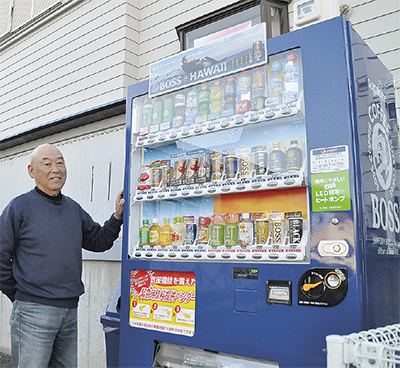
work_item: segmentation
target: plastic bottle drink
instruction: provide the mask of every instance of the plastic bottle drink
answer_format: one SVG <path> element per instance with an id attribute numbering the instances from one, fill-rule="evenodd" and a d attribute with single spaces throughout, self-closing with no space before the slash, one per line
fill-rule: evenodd
<path id="1" fill-rule="evenodd" d="M 222 83 L 220 79 L 215 79 L 213 85 L 210 90 L 210 95 L 211 105 L 210 114 L 217 113 L 221 111 L 222 111 L 223 91 L 223 88 Z"/>
<path id="2" fill-rule="evenodd" d="M 299 73 L 298 56 L 292 52 L 286 55 L 286 59 L 284 63 L 283 73 L 284 77 L 284 83 L 283 102 L 288 103 L 298 100 L 299 88 Z"/>
<path id="3" fill-rule="evenodd" d="M 199 217 L 199 224 L 197 236 L 197 243 L 200 244 L 207 244 L 209 240 L 210 227 L 210 223 L 211 219 L 208 217 Z"/>
<path id="4" fill-rule="evenodd" d="M 279 61 L 274 61 L 269 65 L 268 70 L 268 97 L 266 101 L 267 107 L 273 107 L 282 103 L 282 98 L 283 84 L 282 63 Z"/>
<path id="5" fill-rule="evenodd" d="M 210 243 L 212 247 L 222 246 L 224 243 L 224 216 L 222 215 L 213 215 L 211 219 L 210 238 L 211 238 Z"/>
<path id="6" fill-rule="evenodd" d="M 239 220 L 239 214 L 235 213 L 230 213 L 232 214 L 228 214 L 225 216 L 224 239 L 225 245 L 226 247 L 230 247 L 238 245 L 239 241 L 239 228 L 238 224 Z"/>
<path id="7" fill-rule="evenodd" d="M 149 220 L 143 220 L 143 225 L 139 230 L 139 246 L 145 246 L 149 245 L 150 241 L 150 233 Z"/>
<path id="8" fill-rule="evenodd" d="M 169 218 L 165 218 L 164 221 L 164 223 L 160 230 L 160 245 L 164 247 L 172 244 L 172 227 L 171 227 Z"/>
<path id="9" fill-rule="evenodd" d="M 152 124 L 153 116 L 153 105 L 151 100 L 149 99 L 147 99 L 144 104 L 143 106 L 142 113 L 142 127 L 146 127 L 151 125 Z"/>
<path id="10" fill-rule="evenodd" d="M 199 108 L 198 114 L 199 116 L 208 115 L 210 112 L 210 88 L 208 84 L 206 83 L 202 83 L 200 91 L 199 89 L 198 98 L 198 110 Z"/>
<path id="11" fill-rule="evenodd" d="M 173 128 L 179 128 L 184 124 L 185 114 L 185 105 L 186 97 L 184 93 L 178 92 L 175 96 L 174 102 L 175 114 L 173 120 Z"/>
<path id="12" fill-rule="evenodd" d="M 298 141 L 296 140 L 291 140 L 290 143 L 290 147 L 287 149 L 286 154 L 286 169 L 289 170 L 300 170 L 302 166 L 302 151 L 300 147 L 298 147 Z"/>
<path id="13" fill-rule="evenodd" d="M 254 240 L 254 225 L 252 221 L 250 221 L 250 214 L 248 213 L 243 213 L 242 216 L 242 220 L 239 224 L 239 242 L 240 246 L 244 247 L 252 245 Z"/>
<path id="14" fill-rule="evenodd" d="M 185 224 L 183 224 L 182 219 L 181 217 L 175 217 L 174 219 L 174 223 L 172 227 L 172 246 L 175 247 L 181 246 L 183 245 L 185 240 L 186 228 Z"/>
<path id="15" fill-rule="evenodd" d="M 236 88 L 236 79 L 234 76 L 230 75 L 231 76 L 228 76 L 224 85 L 224 110 L 234 110 L 235 108 Z M 233 113 L 234 115 L 234 111 L 232 111 Z"/>
<path id="16" fill-rule="evenodd" d="M 153 104 L 153 110 L 152 125 L 158 125 L 162 123 L 163 111 L 163 102 L 161 98 L 156 98 Z"/>
<path id="17" fill-rule="evenodd" d="M 158 224 L 158 219 L 154 217 L 152 226 L 150 228 L 150 246 L 156 246 L 160 245 L 160 231 L 161 229 L 159 225 Z"/>
<path id="18" fill-rule="evenodd" d="M 284 152 L 280 149 L 280 145 L 279 142 L 274 142 L 273 145 L 273 149 L 270 154 L 270 172 L 272 173 L 276 173 L 285 171 L 286 167 L 286 156 Z"/>
<path id="19" fill-rule="evenodd" d="M 172 96 L 173 95 L 169 95 L 165 97 L 163 109 L 163 123 L 173 122 L 172 121 L 174 116 L 174 100 Z"/>
<path id="20" fill-rule="evenodd" d="M 195 86 L 189 90 L 186 100 L 185 119 L 185 125 L 191 125 L 195 123 L 195 119 L 198 115 L 198 90 Z"/>
<path id="21" fill-rule="evenodd" d="M 265 94 L 265 75 L 264 66 L 258 66 L 253 70 L 252 75 L 251 82 L 252 80 L 251 87 L 251 110 L 257 110 L 264 108 Z"/>

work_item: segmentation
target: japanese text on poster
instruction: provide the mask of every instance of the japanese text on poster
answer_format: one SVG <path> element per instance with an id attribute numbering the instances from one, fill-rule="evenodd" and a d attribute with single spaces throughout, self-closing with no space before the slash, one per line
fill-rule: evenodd
<path id="1" fill-rule="evenodd" d="M 313 174 L 311 178 L 312 182 L 312 203 L 314 212 L 331 211 L 346 211 L 351 209 L 350 192 L 349 175 L 349 171 L 341 171 L 341 172 Z"/>
<path id="2" fill-rule="evenodd" d="M 129 317 L 130 325 L 136 327 L 153 330 L 188 336 L 193 336 L 195 328 L 195 301 L 196 279 L 195 274 L 188 272 L 155 271 L 143 270 L 131 270 L 130 281 L 130 310 Z"/>

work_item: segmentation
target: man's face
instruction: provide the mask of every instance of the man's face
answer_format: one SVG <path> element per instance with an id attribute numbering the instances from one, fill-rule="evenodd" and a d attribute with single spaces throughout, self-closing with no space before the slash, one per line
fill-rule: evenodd
<path id="1" fill-rule="evenodd" d="M 63 156 L 59 150 L 53 146 L 49 145 L 44 145 L 35 150 L 33 154 L 31 163 L 28 167 L 28 173 L 35 181 L 38 188 L 50 196 L 57 196 L 60 192 L 66 181 L 66 168 Z"/>

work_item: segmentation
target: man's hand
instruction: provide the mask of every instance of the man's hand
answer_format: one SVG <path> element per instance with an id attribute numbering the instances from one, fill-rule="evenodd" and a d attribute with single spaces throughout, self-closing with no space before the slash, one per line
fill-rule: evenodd
<path id="1" fill-rule="evenodd" d="M 122 220 L 123 216 L 123 208 L 125 201 L 125 200 L 123 197 L 124 192 L 122 189 L 121 191 L 118 195 L 115 204 L 115 213 L 114 215 L 116 219 L 121 220 Z"/>

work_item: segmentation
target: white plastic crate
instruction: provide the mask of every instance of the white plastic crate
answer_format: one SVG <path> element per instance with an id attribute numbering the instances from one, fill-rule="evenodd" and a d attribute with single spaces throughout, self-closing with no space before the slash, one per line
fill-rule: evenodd
<path id="1" fill-rule="evenodd" d="M 397 324 L 343 336 L 337 335 L 330 335 L 326 337 L 327 345 L 327 368 L 346 368 L 350 367 L 365 368 L 400 368 L 400 324 Z"/>

